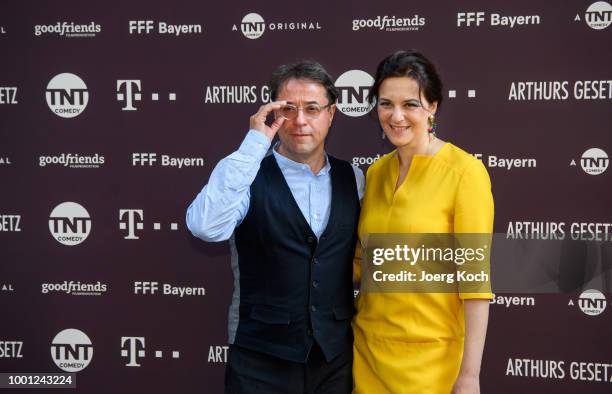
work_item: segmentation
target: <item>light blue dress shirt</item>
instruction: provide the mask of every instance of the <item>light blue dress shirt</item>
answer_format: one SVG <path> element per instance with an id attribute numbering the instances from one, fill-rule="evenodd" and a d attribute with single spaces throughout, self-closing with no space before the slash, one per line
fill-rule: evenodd
<path id="1" fill-rule="evenodd" d="M 269 140 L 263 133 L 252 129 L 247 134 L 239 149 L 219 162 L 211 174 L 209 181 L 188 208 L 186 218 L 187 226 L 193 235 L 206 241 L 221 241 L 228 240 L 247 214 L 250 203 L 250 187 L 271 144 Z M 317 174 L 313 174 L 308 165 L 293 161 L 272 149 L 273 153 L 293 196 L 306 220 L 318 238 L 326 227 L 330 213 L 332 192 L 330 171 L 331 167 L 326 155 L 326 164 Z M 364 192 L 365 180 L 363 173 L 359 168 L 353 166 L 359 198 L 361 200 Z"/>

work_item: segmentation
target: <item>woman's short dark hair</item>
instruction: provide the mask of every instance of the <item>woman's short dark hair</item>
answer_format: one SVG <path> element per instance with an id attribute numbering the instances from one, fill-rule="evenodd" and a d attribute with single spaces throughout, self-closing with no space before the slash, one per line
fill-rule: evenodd
<path id="1" fill-rule="evenodd" d="M 309 60 L 301 62 L 279 66 L 274 72 L 270 81 L 268 84 L 272 100 L 275 101 L 280 90 L 284 83 L 290 79 L 300 79 L 312 81 L 321 84 L 325 89 L 329 104 L 334 104 L 338 96 L 338 92 L 333 82 L 331 77 L 321 64 L 312 60 Z"/>
<path id="2" fill-rule="evenodd" d="M 442 83 L 434 66 L 427 58 L 420 53 L 414 50 L 407 50 L 403 51 L 398 51 L 388 56 L 379 63 L 376 72 L 375 81 L 370 90 L 368 97 L 368 101 L 372 106 L 377 99 L 381 84 L 386 78 L 393 77 L 408 77 L 414 79 L 417 83 L 419 87 L 419 98 L 423 95 L 429 103 L 437 102 L 438 109 L 442 102 Z"/>

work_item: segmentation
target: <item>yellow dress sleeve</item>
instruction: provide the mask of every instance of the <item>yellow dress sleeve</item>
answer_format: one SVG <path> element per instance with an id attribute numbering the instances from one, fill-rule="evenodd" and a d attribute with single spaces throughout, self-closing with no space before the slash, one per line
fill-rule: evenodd
<path id="1" fill-rule="evenodd" d="M 454 230 L 455 233 L 474 234 L 492 234 L 493 229 L 494 207 L 490 178 L 482 162 L 478 161 L 473 161 L 465 171 L 459 183 L 455 201 Z M 487 291 L 475 293 L 463 292 L 459 292 L 460 299 L 492 299 L 494 295 L 491 293 L 490 282 Z M 488 266 L 486 270 L 490 275 L 490 270 Z"/>
<path id="2" fill-rule="evenodd" d="M 459 233 L 492 233 L 493 228 L 494 206 L 490 178 L 482 162 L 475 161 L 468 166 L 459 183 L 455 203 L 454 226 L 454 232 Z"/>

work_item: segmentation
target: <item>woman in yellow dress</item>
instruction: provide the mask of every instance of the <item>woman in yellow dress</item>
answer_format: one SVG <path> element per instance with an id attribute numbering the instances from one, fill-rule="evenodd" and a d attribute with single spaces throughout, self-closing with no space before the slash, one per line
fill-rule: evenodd
<path id="1" fill-rule="evenodd" d="M 489 177 L 482 163 L 461 149 L 435 136 L 435 114 L 442 101 L 442 85 L 433 64 L 417 51 L 399 51 L 387 57 L 379 64 L 369 103 L 374 103 L 384 135 L 397 149 L 382 157 L 369 168 L 358 231 L 361 242 L 372 233 L 491 233 L 493 224 L 493 202 Z M 353 372 L 356 394 L 412 393 L 419 394 L 475 394 L 480 392 L 479 375 L 488 319 L 489 300 L 494 296 L 489 291 L 482 293 L 436 293 L 362 292 L 357 299 L 357 313 L 353 321 L 355 339 Z"/>

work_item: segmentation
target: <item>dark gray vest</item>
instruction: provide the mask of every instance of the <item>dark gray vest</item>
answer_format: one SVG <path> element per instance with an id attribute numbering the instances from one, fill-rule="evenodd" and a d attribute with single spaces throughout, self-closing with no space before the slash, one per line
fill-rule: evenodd
<path id="1" fill-rule="evenodd" d="M 238 253 L 240 290 L 239 322 L 234 344 L 291 361 L 305 362 L 314 340 L 318 343 L 328 360 L 352 347 L 351 319 L 354 312 L 352 274 L 352 263 L 356 242 L 356 233 L 360 208 L 354 173 L 349 163 L 329 156 L 332 191 L 330 217 L 326 228 L 318 241 L 300 210 L 273 155 L 263 160 L 259 171 L 250 189 L 251 199 L 248 213 L 236 231 L 235 238 Z"/>

